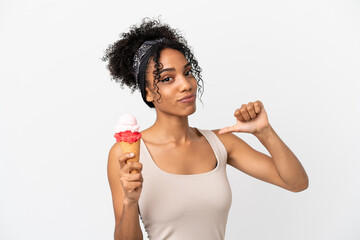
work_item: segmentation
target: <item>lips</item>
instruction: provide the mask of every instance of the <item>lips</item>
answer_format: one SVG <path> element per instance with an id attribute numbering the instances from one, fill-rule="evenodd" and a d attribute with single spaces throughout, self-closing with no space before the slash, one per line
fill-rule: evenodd
<path id="1" fill-rule="evenodd" d="M 195 101 L 196 96 L 195 94 L 192 94 L 185 96 L 182 98 L 177 101 L 184 102 L 191 102 Z"/>

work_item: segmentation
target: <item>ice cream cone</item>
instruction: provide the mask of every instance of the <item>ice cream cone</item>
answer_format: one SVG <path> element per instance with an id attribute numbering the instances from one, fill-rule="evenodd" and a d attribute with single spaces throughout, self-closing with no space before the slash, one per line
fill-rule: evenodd
<path id="1" fill-rule="evenodd" d="M 137 131 L 139 130 L 139 126 L 136 119 L 133 115 L 129 114 L 123 114 L 119 119 L 118 123 L 115 127 L 115 131 L 114 138 L 115 136 L 117 142 L 119 142 L 123 153 L 134 153 L 134 157 L 127 160 L 128 161 L 135 161 L 139 162 L 140 150 L 140 145 L 141 133 Z M 138 171 L 133 169 L 130 173 L 137 173 Z"/>
<path id="2" fill-rule="evenodd" d="M 119 142 L 123 153 L 134 153 L 134 157 L 127 160 L 128 161 L 135 161 L 139 162 L 140 150 L 140 139 L 137 141 L 132 143 L 124 142 L 123 141 Z M 138 171 L 133 169 L 130 173 L 137 173 Z"/>

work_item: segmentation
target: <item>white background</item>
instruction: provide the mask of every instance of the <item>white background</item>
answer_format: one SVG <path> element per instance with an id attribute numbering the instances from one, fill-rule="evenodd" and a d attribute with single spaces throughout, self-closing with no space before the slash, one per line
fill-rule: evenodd
<path id="1" fill-rule="evenodd" d="M 137 117 L 142 129 L 149 127 L 155 120 L 155 113 L 142 102 L 139 91 L 131 95 L 129 89 L 122 89 L 112 81 L 101 58 L 108 45 L 117 40 L 120 33 L 128 30 L 130 25 L 137 23 L 144 17 L 162 16 L 162 20 L 183 32 L 203 68 L 205 87 L 203 98 L 204 106 L 198 103 L 198 111 L 190 117 L 191 125 L 204 129 L 220 128 L 234 124 L 233 113 L 236 108 L 250 101 L 261 100 L 265 105 L 270 122 L 279 135 L 298 157 L 309 175 L 310 185 L 306 191 L 293 193 L 250 177 L 230 167 L 228 172 L 233 192 L 233 201 L 228 220 L 226 239 L 232 240 L 289 239 L 310 240 L 360 239 L 358 227 L 360 220 L 359 134 L 360 110 L 359 83 L 360 75 L 360 2 L 345 0 L 270 1 L 266 0 L 244 1 L 132 1 L 72 1 L 38 0 L 28 1 L 0 0 L 0 240 L 27 239 L 45 240 L 82 239 L 112 239 L 114 224 L 111 196 L 106 174 L 107 154 L 114 141 L 113 128 L 121 113 L 130 112 Z M 267 153 L 259 141 L 252 135 L 241 133 L 237 134 L 257 150 Z"/>

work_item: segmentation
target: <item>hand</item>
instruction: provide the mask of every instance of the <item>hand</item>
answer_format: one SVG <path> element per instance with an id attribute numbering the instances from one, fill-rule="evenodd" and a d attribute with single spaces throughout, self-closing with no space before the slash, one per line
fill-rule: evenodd
<path id="1" fill-rule="evenodd" d="M 228 127 L 223 128 L 219 130 L 219 134 L 231 132 L 245 132 L 255 134 L 259 134 L 271 128 L 270 126 L 265 109 L 261 101 L 258 100 L 254 102 L 250 102 L 247 104 L 242 104 L 241 108 L 237 109 L 234 114 L 236 118 L 237 122 L 235 125 Z"/>
<path id="2" fill-rule="evenodd" d="M 143 180 L 141 172 L 142 170 L 142 165 L 140 162 L 128 161 L 130 159 L 134 157 L 135 156 L 129 153 L 124 153 L 119 157 L 120 171 L 120 179 L 123 189 L 125 195 L 124 197 L 124 201 L 131 202 L 138 202 L 141 193 Z M 135 172 L 133 171 L 136 170 L 136 173 L 132 173 L 130 172 Z"/>

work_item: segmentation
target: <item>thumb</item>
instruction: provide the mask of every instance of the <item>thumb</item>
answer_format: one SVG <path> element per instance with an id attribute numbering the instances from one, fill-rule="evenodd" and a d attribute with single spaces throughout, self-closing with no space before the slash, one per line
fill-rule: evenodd
<path id="1" fill-rule="evenodd" d="M 228 126 L 230 127 L 225 127 L 221 129 L 220 129 L 218 133 L 221 134 L 222 134 L 235 131 L 235 129 L 236 131 L 235 126 Z"/>

